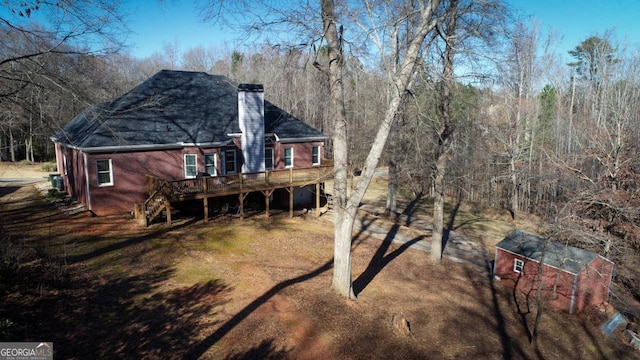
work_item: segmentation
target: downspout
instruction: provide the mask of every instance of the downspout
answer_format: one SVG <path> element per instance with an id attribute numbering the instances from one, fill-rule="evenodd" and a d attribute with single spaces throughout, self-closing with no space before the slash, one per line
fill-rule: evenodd
<path id="1" fill-rule="evenodd" d="M 611 270 L 609 276 L 609 280 L 606 288 L 607 292 L 606 297 L 605 297 L 607 302 L 609 301 L 610 291 L 611 286 L 612 282 L 613 274 L 614 270 L 614 266 L 613 262 L 610 262 L 611 266 Z M 607 261 L 609 260 L 607 259 L 606 259 Z"/>
<path id="2" fill-rule="evenodd" d="M 88 165 L 87 154 L 83 152 L 83 158 L 85 174 L 86 191 L 87 195 L 87 208 L 91 213 L 92 209 L 91 203 L 90 188 L 90 182 L 89 178 Z"/>
<path id="3" fill-rule="evenodd" d="M 572 287 L 571 298 L 569 310 L 569 314 L 573 314 L 574 309 L 575 301 L 577 286 L 578 275 L 574 275 L 574 279 Z"/>
<path id="4" fill-rule="evenodd" d="M 496 249 L 494 256 L 494 262 L 491 270 L 491 274 L 495 280 L 496 273 L 495 275 L 495 273 L 497 264 L 498 256 L 498 249 Z"/>

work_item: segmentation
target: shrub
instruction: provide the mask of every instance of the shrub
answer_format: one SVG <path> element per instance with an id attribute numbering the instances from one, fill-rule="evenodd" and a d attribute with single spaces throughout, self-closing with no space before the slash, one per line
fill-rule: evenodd
<path id="1" fill-rule="evenodd" d="M 51 162 L 41 163 L 41 170 L 47 172 L 56 172 L 57 170 L 57 164 Z"/>

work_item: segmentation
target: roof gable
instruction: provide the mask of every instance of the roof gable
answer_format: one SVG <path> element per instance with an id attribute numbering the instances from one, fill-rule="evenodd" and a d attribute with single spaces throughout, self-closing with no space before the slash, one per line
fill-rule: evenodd
<path id="1" fill-rule="evenodd" d="M 197 72 L 175 71 L 164 70 L 159 72 L 112 102 L 90 107 L 74 118 L 54 137 L 54 141 L 84 149 L 94 149 L 165 146 L 200 145 L 222 145 L 230 141 L 229 134 L 239 134 L 237 84 L 223 76 Z M 325 135 L 274 105 L 265 100 L 265 133 L 274 133 L 279 137 L 289 139 L 318 138 L 325 139 Z"/>
<path id="2" fill-rule="evenodd" d="M 593 252 L 556 242 L 550 241 L 547 247 L 544 262 L 545 264 L 574 274 L 578 273 L 600 255 Z M 545 239 L 541 237 L 515 230 L 496 245 L 496 249 L 501 249 L 524 257 L 528 259 L 540 262 L 544 246 Z"/>

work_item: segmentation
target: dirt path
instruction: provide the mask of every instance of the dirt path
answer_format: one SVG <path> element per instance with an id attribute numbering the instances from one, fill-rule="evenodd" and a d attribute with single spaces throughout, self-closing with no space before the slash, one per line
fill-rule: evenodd
<path id="1" fill-rule="evenodd" d="M 406 217 L 398 215 L 395 222 L 387 221 L 379 216 L 385 210 L 369 205 L 361 205 L 360 210 L 361 216 L 354 222 L 354 231 L 367 233 L 385 241 L 392 241 L 401 244 L 406 244 L 411 248 L 427 252 L 431 250 L 430 234 L 432 227 L 431 223 L 421 219 L 411 219 L 409 226 L 401 224 L 406 222 Z M 453 261 L 458 262 L 467 262 L 478 266 L 483 271 L 487 269 L 491 256 L 486 250 L 484 245 L 454 231 L 447 231 L 443 255 Z"/>

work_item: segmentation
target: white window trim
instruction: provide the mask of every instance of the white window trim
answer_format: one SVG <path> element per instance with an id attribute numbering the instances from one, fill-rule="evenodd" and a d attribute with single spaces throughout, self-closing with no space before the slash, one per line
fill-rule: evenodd
<path id="1" fill-rule="evenodd" d="M 320 150 L 320 146 L 312 146 L 311 156 L 312 158 L 312 165 L 315 166 L 319 166 L 321 163 Z M 314 162 L 313 159 L 313 149 L 317 149 L 317 162 Z"/>
<path id="2" fill-rule="evenodd" d="M 224 167 L 225 175 L 228 174 L 236 174 L 237 172 L 237 165 L 236 150 L 230 149 L 229 150 L 225 150 L 224 154 L 225 158 L 224 161 Z M 228 158 L 227 158 L 229 153 L 233 153 L 233 170 L 231 171 L 227 171 L 227 162 Z"/>
<path id="3" fill-rule="evenodd" d="M 524 261 L 519 259 L 514 259 L 514 262 L 513 271 L 517 273 L 521 273 L 524 267 Z"/>
<path id="4" fill-rule="evenodd" d="M 209 175 L 213 176 L 217 176 L 218 174 L 218 165 L 217 154 L 215 153 L 211 153 L 213 154 L 205 154 L 204 160 L 205 162 L 204 167 L 205 173 L 207 170 L 207 156 L 211 156 L 213 159 L 213 161 L 214 173 L 209 173 Z"/>
<path id="5" fill-rule="evenodd" d="M 185 178 L 189 179 L 192 178 L 196 178 L 197 176 L 197 163 L 198 165 L 197 158 L 197 154 L 184 154 L 183 159 L 184 157 L 184 174 Z M 195 166 L 196 169 L 195 173 L 196 174 L 192 176 L 188 175 L 187 168 L 188 170 L 188 166 Z M 195 165 L 187 165 L 187 157 L 188 157 L 191 156 L 195 157 Z"/>
<path id="6" fill-rule="evenodd" d="M 293 168 L 294 166 L 294 148 L 292 147 L 285 147 L 283 150 L 283 158 L 285 166 L 285 168 Z M 289 165 L 286 164 L 286 150 L 289 149 L 291 150 L 291 164 Z"/>
<path id="7" fill-rule="evenodd" d="M 269 146 L 270 147 L 265 147 L 265 170 L 273 170 L 274 168 L 274 148 Z M 270 150 L 271 154 L 271 167 L 269 168 L 267 168 L 266 158 L 267 150 Z"/>
<path id="8" fill-rule="evenodd" d="M 113 186 L 114 184 L 113 172 L 112 159 L 96 159 L 96 178 L 97 186 L 100 187 Z M 100 180 L 100 172 L 98 166 L 98 162 L 100 162 L 101 161 L 108 161 L 109 169 L 109 176 L 110 180 L 109 182 L 101 183 Z"/>

